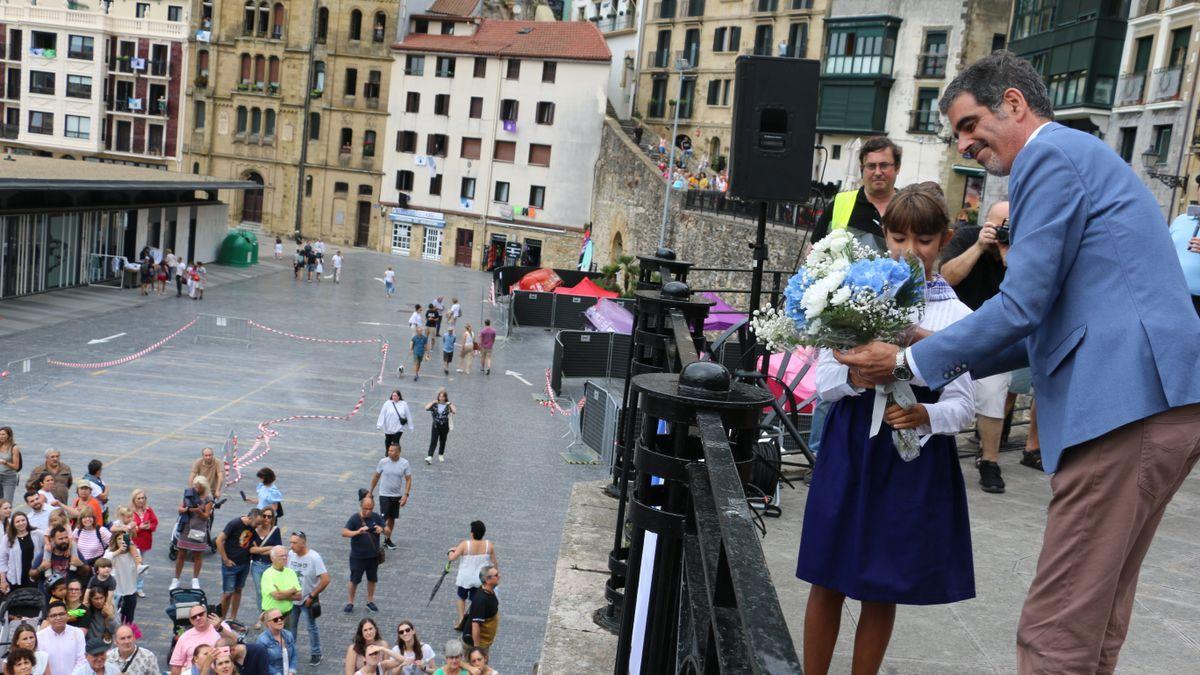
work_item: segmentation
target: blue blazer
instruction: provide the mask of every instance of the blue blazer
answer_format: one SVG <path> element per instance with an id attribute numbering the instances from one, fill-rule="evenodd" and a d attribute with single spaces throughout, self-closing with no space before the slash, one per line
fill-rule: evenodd
<path id="1" fill-rule="evenodd" d="M 912 353 L 917 370 L 931 387 L 939 388 L 967 371 L 977 378 L 1030 365 L 1036 393 L 1040 441 L 1045 472 L 1054 473 L 1065 449 L 1099 437 L 1114 429 L 1174 407 L 1200 402 L 1200 325 L 1163 216 L 1152 194 L 1118 155 L 1094 136 L 1051 122 L 1023 148 L 1013 164 L 1010 181 L 1011 240 L 1006 277 L 997 294 L 969 316 L 913 346 Z"/>

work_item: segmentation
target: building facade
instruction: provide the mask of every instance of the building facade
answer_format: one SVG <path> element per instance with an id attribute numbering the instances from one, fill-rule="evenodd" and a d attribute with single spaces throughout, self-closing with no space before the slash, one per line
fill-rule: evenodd
<path id="1" fill-rule="evenodd" d="M 563 20 L 592 21 L 602 33 L 613 57 L 612 66 L 606 91 L 609 103 L 618 119 L 627 120 L 633 116 L 638 78 L 639 54 L 642 34 L 645 24 L 641 19 L 639 0 L 575 0 Z"/>
<path id="2" fill-rule="evenodd" d="M 827 0 L 751 0 L 747 2 L 729 2 L 721 0 L 661 0 L 648 5 L 643 20 L 635 110 L 652 132 L 669 137 L 675 113 L 675 101 L 679 101 L 679 136 L 686 136 L 698 158 L 708 157 L 709 165 L 720 168 L 729 151 L 734 95 L 735 60 L 741 53 L 819 59 Z"/>
<path id="3" fill-rule="evenodd" d="M 92 8 L 64 0 L 0 5 L 0 92 L 0 136 L 5 150 L 56 157 L 80 158 L 174 170 L 181 168 L 184 108 L 182 74 L 187 71 L 189 6 L 185 1 L 104 3 Z"/>
<path id="4" fill-rule="evenodd" d="M 1004 4 L 979 0 L 930 0 L 921 4 L 894 0 L 882 3 L 869 0 L 833 0 L 830 16 L 825 19 L 826 36 L 821 70 L 818 121 L 818 143 L 826 149 L 817 158 L 825 161 L 823 181 L 841 181 L 844 188 L 855 188 L 862 182 L 857 152 L 865 138 L 884 134 L 900 146 L 903 154 L 897 184 L 901 186 L 930 179 L 941 184 L 952 212 L 979 209 L 985 178 L 984 170 L 975 162 L 961 158 L 943 130 L 938 104 L 944 88 L 966 65 L 1004 46 L 1009 10 Z"/>
<path id="5" fill-rule="evenodd" d="M 284 236 L 298 235 L 338 244 L 382 248 L 385 237 L 379 202 L 382 155 L 379 140 L 386 128 L 391 63 L 390 44 L 394 38 L 401 3 L 396 0 L 320 0 L 312 4 L 261 0 L 216 5 L 210 0 L 199 0 L 192 43 L 194 68 L 187 75 L 190 117 L 185 167 L 192 172 L 259 183 L 264 189 L 247 191 L 230 207 L 230 224 Z"/>
<path id="6" fill-rule="evenodd" d="M 1188 185 L 1187 176 L 1197 176 L 1194 108 L 1196 103 L 1198 45 L 1200 41 L 1200 6 L 1192 2 L 1141 0 L 1131 5 L 1120 72 L 1107 141 L 1146 182 L 1158 200 L 1167 219 L 1185 210 L 1190 197 L 1196 199 L 1195 185 Z"/>
<path id="7" fill-rule="evenodd" d="M 593 177 L 605 107 L 605 90 L 611 57 L 599 29 L 587 22 L 545 22 L 509 21 L 413 14 L 408 33 L 396 44 L 386 138 L 384 202 L 391 221 L 390 249 L 393 254 L 485 269 L 519 258 L 529 264 L 575 266 L 590 213 Z"/>

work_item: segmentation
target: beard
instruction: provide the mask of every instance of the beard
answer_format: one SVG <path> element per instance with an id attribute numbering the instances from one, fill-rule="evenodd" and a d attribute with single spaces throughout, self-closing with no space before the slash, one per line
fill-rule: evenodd
<path id="1" fill-rule="evenodd" d="M 983 163 L 983 167 L 988 174 L 995 176 L 1006 176 L 1010 174 L 1010 168 L 1006 168 L 998 156 L 993 152 L 991 152 L 988 159 Z"/>

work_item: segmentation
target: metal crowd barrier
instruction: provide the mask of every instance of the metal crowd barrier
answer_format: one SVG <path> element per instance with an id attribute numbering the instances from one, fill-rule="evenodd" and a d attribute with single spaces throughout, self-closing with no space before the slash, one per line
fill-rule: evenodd
<path id="1" fill-rule="evenodd" d="M 555 391 L 561 391 L 562 377 L 584 377 L 623 378 L 627 376 L 632 337 L 626 334 L 576 330 L 560 330 L 555 337 L 551 368 L 551 384 Z"/>
<path id="2" fill-rule="evenodd" d="M 251 342 L 251 337 L 253 329 L 249 319 L 244 318 L 209 314 L 198 314 L 196 323 L 193 330 L 196 343 L 202 338 L 230 341 L 243 344 L 248 348 Z"/>
<path id="3" fill-rule="evenodd" d="M 600 455 L 602 465 L 609 466 L 611 471 L 614 466 L 616 454 L 615 450 L 618 418 L 620 414 L 619 399 L 603 387 L 589 379 L 584 386 L 585 403 L 581 412 L 579 421 L 582 440 L 585 444 Z"/>
<path id="4" fill-rule="evenodd" d="M 48 354 L 40 354 L 7 362 L 0 371 L 0 400 L 15 400 L 39 391 L 45 388 L 48 384 L 47 373 L 50 367 L 47 361 Z"/>

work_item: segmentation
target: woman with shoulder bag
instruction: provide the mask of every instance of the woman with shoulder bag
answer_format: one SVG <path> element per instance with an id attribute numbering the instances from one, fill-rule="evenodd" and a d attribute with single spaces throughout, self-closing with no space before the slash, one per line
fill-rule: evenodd
<path id="1" fill-rule="evenodd" d="M 192 588 L 200 589 L 199 578 L 203 563 L 203 553 L 208 547 L 208 525 L 212 517 L 213 503 L 207 479 L 202 476 L 196 476 L 193 480 L 193 487 L 186 489 L 178 511 L 180 515 L 179 530 L 176 542 L 179 552 L 175 567 L 175 575 L 168 590 L 179 587 L 179 578 L 190 551 L 193 563 L 193 571 Z"/>
<path id="2" fill-rule="evenodd" d="M 462 349 L 459 372 L 470 375 L 474 357 L 474 353 L 477 347 L 473 330 L 471 324 L 466 324 L 463 331 L 462 340 Z"/>
<path id="3" fill-rule="evenodd" d="M 12 427 L 2 426 L 0 430 L 0 499 L 15 500 L 17 487 L 19 483 L 19 473 L 22 468 L 23 462 L 19 447 L 15 444 Z"/>
<path id="4" fill-rule="evenodd" d="M 385 435 L 385 456 L 388 448 L 393 444 L 398 444 L 405 428 L 411 431 L 415 428 L 412 422 L 412 417 L 409 406 L 403 399 L 402 393 L 398 389 L 392 391 L 389 399 L 382 404 L 377 422 L 377 429 L 384 431 Z"/>
<path id="5" fill-rule="evenodd" d="M 450 403 L 446 389 L 442 387 L 438 391 L 436 399 L 425 406 L 425 410 L 430 411 L 432 418 L 432 426 L 429 449 L 425 460 L 427 464 L 432 464 L 435 447 L 439 449 L 439 462 L 444 462 L 446 439 L 449 431 L 453 429 L 452 416 L 457 412 L 455 406 Z"/>

